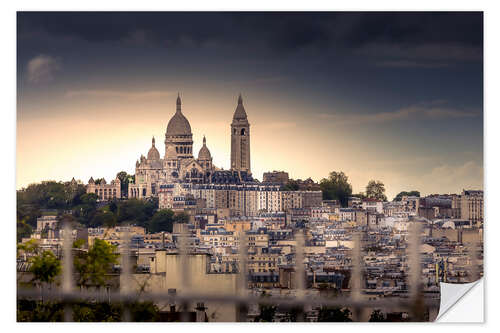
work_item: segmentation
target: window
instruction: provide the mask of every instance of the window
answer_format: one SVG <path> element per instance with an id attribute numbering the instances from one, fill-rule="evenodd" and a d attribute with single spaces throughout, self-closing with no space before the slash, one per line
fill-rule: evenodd
<path id="1" fill-rule="evenodd" d="M 245 128 L 241 129 L 241 135 L 244 136 L 245 134 Z"/>

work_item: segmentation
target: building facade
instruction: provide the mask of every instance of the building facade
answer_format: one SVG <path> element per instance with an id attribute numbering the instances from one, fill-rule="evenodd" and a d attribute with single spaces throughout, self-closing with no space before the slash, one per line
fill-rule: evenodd
<path id="1" fill-rule="evenodd" d="M 460 217 L 465 220 L 469 220 L 473 225 L 480 226 L 483 224 L 484 214 L 484 208 L 483 206 L 484 202 L 483 195 L 483 191 L 463 190 L 461 196 Z"/>
<path id="2" fill-rule="evenodd" d="M 102 201 L 106 201 L 121 198 L 121 181 L 117 178 L 113 180 L 108 185 L 105 179 L 101 179 L 99 183 L 96 183 L 92 177 L 91 177 L 86 188 L 86 193 L 93 193 L 98 196 L 98 200 Z"/>
<path id="3" fill-rule="evenodd" d="M 159 195 L 160 184 L 189 183 L 206 184 L 219 181 L 224 182 L 228 176 L 223 170 L 213 165 L 211 153 L 207 146 L 207 139 L 203 137 L 203 145 L 196 158 L 193 154 L 193 137 L 190 123 L 182 111 L 182 102 L 179 95 L 176 102 L 176 111 L 168 123 L 165 135 L 165 153 L 162 159 L 156 146 L 154 137 L 152 141 L 152 145 L 146 156 L 142 155 L 136 162 L 135 182 L 129 185 L 129 198 L 145 198 Z M 251 180 L 250 163 L 250 127 L 240 94 L 231 126 L 231 170 L 236 171 L 240 182 Z M 208 199 L 209 205 L 216 199 L 212 197 Z M 235 176 L 230 174 L 229 178 Z"/>
<path id="4" fill-rule="evenodd" d="M 287 172 L 283 171 L 273 171 L 271 172 L 267 172 L 263 173 L 263 182 L 270 183 L 275 183 L 285 185 L 289 180 L 289 176 Z"/>

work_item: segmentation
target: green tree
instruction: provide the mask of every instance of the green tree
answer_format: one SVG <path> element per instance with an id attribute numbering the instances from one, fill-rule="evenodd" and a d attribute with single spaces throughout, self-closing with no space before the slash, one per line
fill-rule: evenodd
<path id="1" fill-rule="evenodd" d="M 349 317 L 351 316 L 351 312 L 349 309 L 345 308 L 344 309 L 333 307 L 328 307 L 322 306 L 318 314 L 318 322 L 350 322 L 353 320 Z"/>
<path id="2" fill-rule="evenodd" d="M 286 191 L 298 191 L 299 189 L 299 185 L 297 181 L 292 179 L 291 179 L 283 186 L 283 190 Z"/>
<path id="3" fill-rule="evenodd" d="M 143 302 L 134 302 L 129 306 L 132 318 L 132 321 L 137 322 L 153 322 L 159 320 L 159 309 L 153 302 L 149 301 Z"/>
<path id="4" fill-rule="evenodd" d="M 385 194 L 385 187 L 384 183 L 380 182 L 381 181 L 370 180 L 366 187 L 366 197 L 383 201 L 384 201 L 388 200 Z"/>
<path id="5" fill-rule="evenodd" d="M 171 233 L 173 229 L 174 217 L 174 212 L 169 209 L 163 209 L 157 211 L 152 218 L 148 226 L 148 230 L 153 233 L 165 231 Z"/>
<path id="6" fill-rule="evenodd" d="M 101 226 L 112 227 L 116 225 L 116 215 L 112 213 L 114 212 L 103 210 L 98 210 L 94 215 L 89 225 L 87 226 L 92 227 L 96 227 Z"/>
<path id="7" fill-rule="evenodd" d="M 259 304 L 260 314 L 254 318 L 255 323 L 256 322 L 272 322 L 274 319 L 277 308 L 275 305 L 269 304 Z M 260 296 L 260 297 L 265 298 L 269 298 L 270 296 L 263 291 Z"/>
<path id="8" fill-rule="evenodd" d="M 128 174 L 124 171 L 119 171 L 116 176 L 120 181 L 122 197 L 127 197 L 128 195 L 128 191 L 129 183 L 133 182 L 133 176 Z"/>
<path id="9" fill-rule="evenodd" d="M 85 193 L 80 196 L 80 200 L 81 204 L 88 205 L 94 207 L 96 207 L 98 198 L 97 194 L 93 193 Z"/>
<path id="10" fill-rule="evenodd" d="M 348 197 L 352 194 L 352 187 L 348 181 L 348 177 L 342 172 L 336 172 L 334 171 L 330 173 L 328 178 L 325 178 L 320 181 L 320 186 L 323 196 L 323 200 L 339 200 L 339 201 L 343 207 L 347 206 L 348 201 Z"/>
<path id="11" fill-rule="evenodd" d="M 81 184 L 76 184 L 69 182 L 44 181 L 40 183 L 31 184 L 27 187 L 17 191 L 17 209 L 22 211 L 29 207 L 36 209 L 68 209 L 78 203 L 78 199 L 81 194 L 85 193 L 85 186 Z"/>
<path id="12" fill-rule="evenodd" d="M 116 200 L 114 200 L 110 202 L 109 206 L 109 210 L 114 213 L 116 214 L 118 209 L 118 206 Z"/>
<path id="13" fill-rule="evenodd" d="M 17 242 L 21 242 L 22 238 L 27 238 L 31 236 L 32 232 L 33 231 L 31 226 L 24 221 L 26 220 L 21 220 L 23 221 L 17 222 L 16 230 L 17 234 Z"/>
<path id="14" fill-rule="evenodd" d="M 369 322 L 385 322 L 386 320 L 384 317 L 383 313 L 378 309 L 375 309 L 371 314 L 369 320 Z"/>
<path id="15" fill-rule="evenodd" d="M 41 286 L 45 283 L 48 284 L 52 283 L 57 275 L 59 275 L 61 271 L 61 265 L 60 260 L 57 259 L 53 252 L 49 251 L 44 251 L 39 255 L 35 256 L 30 259 L 31 265 L 29 270 L 33 275 L 32 282 Z"/>
<path id="16" fill-rule="evenodd" d="M 188 223 L 190 219 L 189 215 L 187 213 L 183 212 L 180 212 L 174 215 L 174 219 L 176 223 Z"/>
<path id="17" fill-rule="evenodd" d="M 42 302 L 33 300 L 19 299 L 17 302 L 17 322 L 59 322 L 63 321 L 64 307 L 63 302 L 54 302 L 46 301 Z"/>
<path id="18" fill-rule="evenodd" d="M 144 225 L 148 218 L 148 217 L 145 213 L 145 205 L 143 201 L 136 199 L 130 199 L 120 203 L 118 207 L 117 216 L 117 222 L 135 222 L 140 225 Z"/>
<path id="19" fill-rule="evenodd" d="M 97 202 L 98 196 L 94 193 L 85 193 L 80 196 L 79 204 L 73 207 L 73 215 L 79 223 L 85 226 L 89 227 L 91 224 L 95 214 L 97 210 Z"/>
<path id="20" fill-rule="evenodd" d="M 31 239 L 25 243 L 21 243 L 17 244 L 17 256 L 19 256 L 19 252 L 22 252 L 29 255 L 34 255 L 38 254 L 40 249 L 38 243 L 39 242 L 35 239 Z"/>
<path id="21" fill-rule="evenodd" d="M 95 302 L 89 301 L 79 301 L 71 305 L 73 317 L 73 321 L 78 322 L 118 322 L 122 321 L 123 312 L 126 306 L 122 303 Z M 17 322 L 62 322 L 64 317 L 64 303 L 60 302 L 42 302 L 31 300 L 25 300 L 21 299 L 17 301 Z M 127 305 L 130 312 L 132 321 L 137 322 L 150 322 L 159 321 L 159 309 L 153 302 L 147 301 L 143 302 L 137 301 Z"/>
<path id="22" fill-rule="evenodd" d="M 107 280 L 106 275 L 111 269 L 113 265 L 118 263 L 119 254 L 115 253 L 116 246 L 107 243 L 106 241 L 95 238 L 93 245 L 89 248 L 88 252 L 80 251 L 74 256 L 74 268 L 78 275 L 77 285 L 82 287 L 95 286 L 100 287 L 105 286 Z"/>
<path id="23" fill-rule="evenodd" d="M 17 205 L 17 222 L 22 224 L 23 222 L 27 224 L 33 228 L 36 228 L 37 220 L 42 214 L 39 204 L 21 204 L 18 198 Z"/>
<path id="24" fill-rule="evenodd" d="M 148 223 L 151 219 L 157 210 L 158 204 L 158 198 L 150 198 L 152 199 L 145 200 L 131 199 L 123 201 L 118 204 L 117 217 L 117 222 L 122 223 L 124 222 L 137 224 L 138 226 L 147 227 Z"/>
<path id="25" fill-rule="evenodd" d="M 76 322 L 117 322 L 121 321 L 122 317 L 122 308 L 121 304 L 102 302 L 78 302 L 72 306 L 73 312 L 73 320 Z"/>
<path id="26" fill-rule="evenodd" d="M 420 197 L 420 192 L 415 190 L 411 191 L 403 191 L 399 193 L 394 197 L 393 201 L 401 201 L 403 196 L 411 196 Z"/>

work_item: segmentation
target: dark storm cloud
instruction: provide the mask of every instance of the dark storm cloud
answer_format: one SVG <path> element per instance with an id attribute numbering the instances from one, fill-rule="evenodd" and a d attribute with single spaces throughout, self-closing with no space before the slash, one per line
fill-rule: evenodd
<path id="1" fill-rule="evenodd" d="M 458 43 L 480 47 L 483 43 L 482 32 L 482 13 L 467 13 L 423 12 L 419 13 L 411 12 L 405 13 L 389 13 L 361 14 L 357 24 L 353 25 L 349 33 L 344 36 L 345 41 L 354 45 L 359 45 L 371 42 L 402 43 Z"/>
<path id="2" fill-rule="evenodd" d="M 66 13 L 62 12 L 52 13 L 20 12 L 18 16 L 18 32 L 20 36 L 37 31 L 43 31 L 52 36 L 62 36 L 81 39 L 91 42 L 126 42 L 137 38 L 160 46 L 169 46 L 178 44 L 186 40 L 198 46 L 204 43 L 251 49 L 267 52 L 288 52 L 311 48 L 328 52 L 348 52 L 369 46 L 380 45 L 385 48 L 397 46 L 405 48 L 420 47 L 418 52 L 428 53 L 432 57 L 437 50 L 427 47 L 431 45 L 452 45 L 460 53 L 472 52 L 482 57 L 483 34 L 482 17 L 481 12 L 469 13 L 419 13 L 415 12 L 399 13 L 362 13 L 358 12 L 344 13 L 329 12 L 313 13 L 230 13 L 210 12 L 206 13 L 194 12 L 142 12 L 138 13 L 122 12 L 108 12 L 90 13 L 82 12 Z M 436 52 L 447 52 L 446 48 Z M 459 56 L 456 60 L 465 60 Z"/>

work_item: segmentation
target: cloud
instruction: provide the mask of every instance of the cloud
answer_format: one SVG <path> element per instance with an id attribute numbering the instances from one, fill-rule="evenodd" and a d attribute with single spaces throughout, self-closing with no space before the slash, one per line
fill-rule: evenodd
<path id="1" fill-rule="evenodd" d="M 167 97 L 176 94 L 175 92 L 155 90 L 136 92 L 115 90 L 70 90 L 66 92 L 65 97 L 70 98 L 86 97 L 103 98 L 123 98 L 132 100 L 145 99 L 150 99 Z"/>
<path id="2" fill-rule="evenodd" d="M 357 50 L 361 54 L 371 56 L 391 59 L 394 61 L 404 61 L 411 62 L 411 60 L 440 61 L 479 61 L 483 58 L 482 47 L 467 45 L 456 43 L 425 43 L 413 45 L 398 43 L 388 43 L 372 42 L 362 46 Z"/>
<path id="3" fill-rule="evenodd" d="M 460 110 L 455 108 L 443 106 L 444 102 L 441 100 L 402 108 L 392 112 L 382 112 L 370 114 L 329 114 L 323 113 L 319 114 L 319 118 L 333 121 L 339 125 L 356 125 L 368 123 L 381 123 L 411 119 L 431 119 L 454 118 L 469 118 L 476 117 L 480 115 L 478 112 Z"/>
<path id="4" fill-rule="evenodd" d="M 245 80 L 238 80 L 230 81 L 234 84 L 238 85 L 242 85 L 267 84 L 271 84 L 280 83 L 288 80 L 288 77 L 281 75 L 278 75 L 274 76 L 262 76 L 254 78 L 250 78 Z"/>
<path id="5" fill-rule="evenodd" d="M 447 67 L 450 65 L 446 63 L 434 62 L 424 62 L 405 60 L 396 60 L 394 61 L 387 61 L 377 62 L 376 65 L 377 67 L 400 68 L 440 68 Z"/>
<path id="6" fill-rule="evenodd" d="M 258 78 L 254 80 L 250 81 L 250 83 L 268 83 L 281 82 L 287 80 L 287 77 L 285 76 L 271 76 L 269 77 L 264 77 Z"/>
<path id="7" fill-rule="evenodd" d="M 122 39 L 123 42 L 138 46 L 143 46 L 151 43 L 150 37 L 146 31 L 142 30 L 135 30 L 131 32 L 127 36 Z"/>
<path id="8" fill-rule="evenodd" d="M 425 184 L 428 188 L 429 193 L 447 193 L 459 192 L 463 189 L 483 189 L 483 167 L 475 161 L 467 161 L 462 165 L 456 166 L 452 166 L 445 164 L 434 168 L 428 173 L 421 178 L 430 181 Z"/>
<path id="9" fill-rule="evenodd" d="M 265 123 L 264 126 L 266 128 L 274 130 L 279 130 L 284 129 L 295 128 L 297 125 L 297 123 L 293 122 L 268 122 L 270 123 Z"/>
<path id="10" fill-rule="evenodd" d="M 397 163 L 392 163 L 388 160 L 386 165 L 372 161 L 365 165 L 364 169 L 355 168 L 348 173 L 349 178 L 352 182 L 354 192 L 363 191 L 367 183 L 371 179 L 381 180 L 385 184 L 387 197 L 391 199 L 401 191 L 418 190 L 423 195 L 453 193 L 459 193 L 464 189 L 483 189 L 483 166 L 480 158 L 472 160 L 464 160 L 457 163 L 437 162 L 434 157 L 420 158 L 416 155 L 414 162 L 413 159 L 407 161 L 413 162 L 415 169 L 403 164 Z"/>
<path id="11" fill-rule="evenodd" d="M 23 12 L 18 14 L 18 33 L 24 35 L 33 31 L 41 31 L 56 36 L 69 36 L 92 42 L 124 41 L 142 43 L 146 40 L 157 45 L 168 47 L 181 46 L 186 43 L 199 46 L 212 45 L 232 45 L 233 49 L 257 52 L 261 49 L 280 51 L 285 54 L 310 48 L 319 49 L 324 53 L 336 54 L 342 51 L 361 48 L 374 56 L 388 51 L 390 57 L 393 51 L 406 55 L 463 58 L 477 57 L 483 46 L 483 14 L 479 12 L 364 12 L 249 13 L 191 12 L 117 12 L 75 12 L 70 14 L 61 12 Z"/>
<path id="12" fill-rule="evenodd" d="M 61 68 L 59 61 L 55 58 L 51 56 L 45 55 L 39 55 L 29 61 L 27 66 L 28 74 L 28 81 L 34 83 L 41 83 L 48 82 L 54 79 L 54 73 Z"/>

